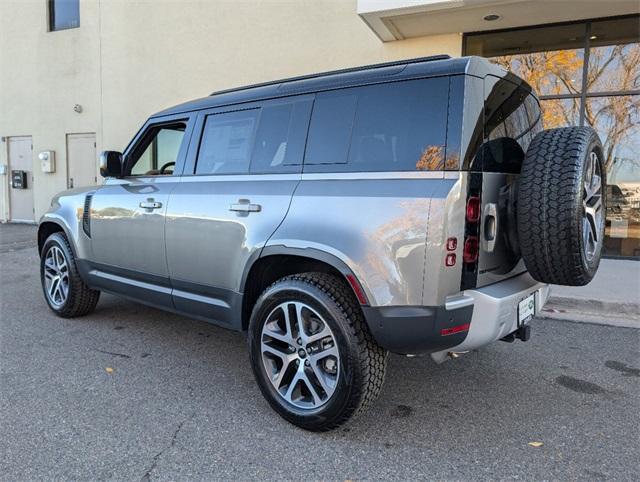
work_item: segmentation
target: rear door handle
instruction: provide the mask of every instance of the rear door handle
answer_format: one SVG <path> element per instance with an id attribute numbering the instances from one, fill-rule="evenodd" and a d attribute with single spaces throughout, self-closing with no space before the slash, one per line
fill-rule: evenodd
<path id="1" fill-rule="evenodd" d="M 486 203 L 484 210 L 484 225 L 483 229 L 484 233 L 483 240 L 483 247 L 486 252 L 494 252 L 498 230 L 498 220 L 497 205 L 494 203 Z"/>
<path id="2" fill-rule="evenodd" d="M 261 205 L 257 204 L 253 204 L 247 199 L 241 199 L 236 203 L 230 205 L 229 210 L 232 211 L 244 213 L 257 212 L 261 212 Z"/>
<path id="3" fill-rule="evenodd" d="M 147 201 L 141 202 L 139 203 L 139 207 L 150 211 L 154 209 L 158 209 L 162 207 L 162 203 L 154 201 L 154 199 L 148 197 Z"/>

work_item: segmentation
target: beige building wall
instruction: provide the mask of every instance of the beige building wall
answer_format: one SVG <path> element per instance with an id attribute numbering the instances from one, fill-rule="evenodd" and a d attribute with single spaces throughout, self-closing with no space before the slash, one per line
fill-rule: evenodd
<path id="1" fill-rule="evenodd" d="M 67 177 L 65 137 L 67 133 L 96 132 L 97 152 L 106 149 L 122 150 L 149 115 L 171 105 L 206 95 L 216 90 L 285 77 L 377 62 L 443 53 L 458 56 L 461 51 L 461 35 L 453 34 L 382 43 L 356 13 L 356 0 L 128 0 L 81 0 L 80 28 L 53 32 L 47 32 L 47 0 L 0 0 L 0 136 L 33 135 L 35 219 L 48 208 L 52 195 L 66 188 Z M 57 171 L 52 174 L 41 173 L 36 154 L 44 150 L 56 150 Z M 9 214 L 8 197 L 9 176 L 0 176 L 0 219 L 6 220 Z M 7 145 L 5 141 L 0 148 L 0 163 L 7 164 Z M 74 104 L 82 105 L 82 113 L 73 112 Z"/>

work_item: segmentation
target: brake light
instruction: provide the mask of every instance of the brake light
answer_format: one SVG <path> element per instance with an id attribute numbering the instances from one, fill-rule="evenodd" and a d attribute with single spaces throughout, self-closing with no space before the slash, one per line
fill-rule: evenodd
<path id="1" fill-rule="evenodd" d="M 479 244 L 477 236 L 468 236 L 465 241 L 463 252 L 463 259 L 465 263 L 471 264 L 476 262 L 478 258 L 479 250 Z"/>
<path id="2" fill-rule="evenodd" d="M 455 237 L 451 237 L 447 239 L 446 246 L 447 251 L 455 251 L 457 247 L 457 238 Z"/>
<path id="3" fill-rule="evenodd" d="M 466 208 L 466 217 L 467 221 L 471 223 L 475 223 L 479 221 L 480 217 L 480 198 L 477 196 L 471 196 L 468 200 Z"/>

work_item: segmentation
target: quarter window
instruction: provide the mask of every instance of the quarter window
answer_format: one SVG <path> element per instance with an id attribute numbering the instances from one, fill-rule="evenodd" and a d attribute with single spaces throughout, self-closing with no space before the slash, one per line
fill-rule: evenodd
<path id="1" fill-rule="evenodd" d="M 209 115 L 206 119 L 202 140 L 200 145 L 196 167 L 196 174 L 240 174 L 248 172 L 253 141 L 259 110 L 253 109 L 249 110 L 238 111 Z"/>
<path id="2" fill-rule="evenodd" d="M 406 81 L 361 87 L 318 95 L 313 111 L 305 160 L 305 172 L 334 170 L 358 172 L 383 171 L 443 170 L 446 133 L 449 78 L 438 78 L 412 81 Z M 333 164 L 323 168 L 322 164 Z"/>
<path id="3" fill-rule="evenodd" d="M 78 28 L 80 25 L 80 17 L 79 0 L 48 0 L 49 31 L 55 31 L 74 28 Z"/>

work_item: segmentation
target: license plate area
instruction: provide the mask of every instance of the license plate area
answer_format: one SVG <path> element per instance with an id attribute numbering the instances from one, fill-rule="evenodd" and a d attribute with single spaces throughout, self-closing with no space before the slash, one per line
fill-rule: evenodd
<path id="1" fill-rule="evenodd" d="M 535 305 L 536 301 L 535 291 L 523 299 L 518 303 L 518 327 L 523 326 L 529 323 L 531 319 L 535 316 L 536 309 Z"/>

